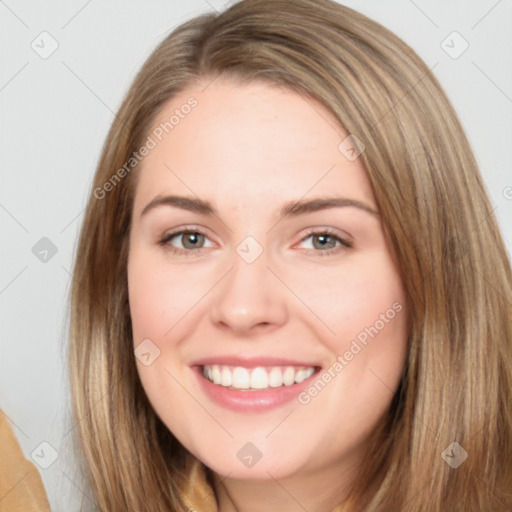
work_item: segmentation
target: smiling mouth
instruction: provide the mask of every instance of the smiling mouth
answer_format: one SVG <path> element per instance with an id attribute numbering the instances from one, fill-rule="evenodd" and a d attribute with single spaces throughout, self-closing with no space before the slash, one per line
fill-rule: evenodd
<path id="1" fill-rule="evenodd" d="M 258 391 L 289 386 L 300 383 L 309 378 L 320 369 L 314 366 L 265 366 L 250 368 L 214 364 L 216 365 L 204 365 L 201 369 L 202 376 L 213 384 L 229 389 L 240 391 Z"/>

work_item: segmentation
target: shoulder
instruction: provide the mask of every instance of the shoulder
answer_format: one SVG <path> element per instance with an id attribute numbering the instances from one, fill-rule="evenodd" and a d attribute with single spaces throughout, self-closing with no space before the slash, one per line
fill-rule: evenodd
<path id="1" fill-rule="evenodd" d="M 0 459 L 0 487 L 1 509 L 10 512 L 50 512 L 46 494 L 39 474 L 34 464 L 27 460 L 24 456 L 17 440 L 7 422 L 5 414 L 0 410 L 0 444 L 2 455 Z"/>

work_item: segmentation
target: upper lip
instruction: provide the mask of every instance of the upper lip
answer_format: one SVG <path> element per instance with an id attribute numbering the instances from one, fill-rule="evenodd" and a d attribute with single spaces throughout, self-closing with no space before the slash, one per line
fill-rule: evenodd
<path id="1" fill-rule="evenodd" d="M 286 366 L 309 367 L 317 367 L 322 366 L 316 362 L 294 360 L 287 358 L 265 357 L 267 356 L 256 357 L 224 356 L 217 356 L 213 357 L 208 357 L 196 360 L 191 363 L 191 366 L 221 365 L 230 366 L 250 368 L 269 366 Z"/>

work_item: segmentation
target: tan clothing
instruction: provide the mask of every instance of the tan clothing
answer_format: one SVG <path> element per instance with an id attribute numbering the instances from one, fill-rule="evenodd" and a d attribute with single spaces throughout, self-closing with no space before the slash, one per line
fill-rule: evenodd
<path id="1" fill-rule="evenodd" d="M 189 475 L 181 489 L 181 493 L 184 501 L 190 511 L 205 512 L 218 512 L 216 500 L 214 492 L 207 479 L 203 466 L 197 458 L 193 457 L 189 457 L 189 469 L 185 472 Z"/>
<path id="2" fill-rule="evenodd" d="M 25 458 L 15 437 L 7 422 L 5 415 L 0 410 L 0 512 L 50 512 L 49 506 L 41 478 L 34 464 Z M 189 462 L 188 477 L 182 487 L 183 500 L 191 512 L 218 512 L 214 491 L 209 483 L 203 465 L 194 457 L 190 457 Z M 341 508 L 337 508 L 332 512 L 341 512 Z"/>
<path id="3" fill-rule="evenodd" d="M 189 467 L 188 473 L 190 476 L 186 482 L 184 488 L 181 489 L 184 502 L 187 505 L 189 512 L 218 512 L 216 500 L 212 487 L 208 481 L 203 465 L 194 457 L 192 457 Z M 346 509 L 341 504 L 332 510 L 332 512 L 344 512 Z"/>
<path id="4" fill-rule="evenodd" d="M 0 410 L 0 512 L 51 512 L 41 478 L 34 464 L 25 458 L 17 440 L 7 422 L 5 415 Z"/>

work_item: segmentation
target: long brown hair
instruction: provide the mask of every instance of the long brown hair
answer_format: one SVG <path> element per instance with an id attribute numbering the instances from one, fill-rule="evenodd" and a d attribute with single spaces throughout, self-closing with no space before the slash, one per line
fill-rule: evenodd
<path id="1" fill-rule="evenodd" d="M 408 358 L 401 385 L 353 487 L 347 508 L 370 512 L 512 511 L 512 278 L 510 265 L 484 186 L 466 136 L 449 101 L 431 71 L 408 46 L 388 30 L 351 9 L 328 0 L 243 0 L 220 14 L 204 14 L 179 26 L 158 46 L 140 70 L 120 108 L 106 140 L 93 183 L 78 244 L 72 282 L 69 365 L 76 434 L 86 471 L 89 493 L 100 511 L 186 511 L 178 493 L 187 452 L 157 417 L 142 390 L 134 359 L 126 275 L 129 235 L 137 168 L 125 166 L 144 142 L 161 107 L 195 80 L 214 79 L 221 74 L 240 81 L 263 80 L 299 92 L 306 99 L 316 99 L 334 114 L 344 128 L 366 144 L 361 156 L 381 214 L 384 231 L 407 293 L 410 327 Z M 449 460 L 467 453 L 467 459 L 457 466 Z"/>

